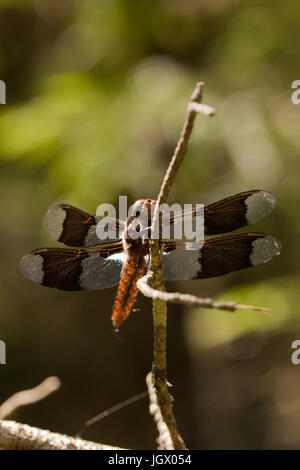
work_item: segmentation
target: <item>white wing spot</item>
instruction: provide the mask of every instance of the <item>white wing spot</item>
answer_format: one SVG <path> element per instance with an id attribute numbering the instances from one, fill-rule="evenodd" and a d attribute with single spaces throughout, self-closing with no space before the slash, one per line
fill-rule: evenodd
<path id="1" fill-rule="evenodd" d="M 250 254 L 250 259 L 253 265 L 258 265 L 267 262 L 275 256 L 279 255 L 281 250 L 281 243 L 275 238 L 269 235 L 264 238 L 259 238 L 252 243 L 253 250 L 251 256 Z"/>
<path id="2" fill-rule="evenodd" d="M 34 282 L 41 284 L 43 279 L 44 274 L 43 267 L 43 260 L 42 256 L 38 255 L 28 254 L 21 259 L 20 265 L 20 269 L 23 275 L 28 278 Z"/>
<path id="3" fill-rule="evenodd" d="M 246 216 L 248 224 L 250 225 L 259 221 L 265 217 L 273 210 L 277 203 L 276 197 L 271 193 L 264 191 L 260 191 L 253 194 L 246 199 L 245 203 L 247 207 L 247 211 Z"/>
<path id="4" fill-rule="evenodd" d="M 66 216 L 66 212 L 63 208 L 55 206 L 47 212 L 45 222 L 46 227 L 49 233 L 55 240 L 59 239 L 62 233 L 63 229 L 63 224 L 65 220 Z"/>

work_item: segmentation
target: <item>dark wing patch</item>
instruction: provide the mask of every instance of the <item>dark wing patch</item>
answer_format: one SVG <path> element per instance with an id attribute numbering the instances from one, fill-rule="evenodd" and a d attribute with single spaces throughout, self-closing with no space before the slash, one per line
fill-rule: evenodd
<path id="1" fill-rule="evenodd" d="M 104 217 L 97 217 L 89 214 L 82 210 L 67 204 L 60 204 L 50 209 L 47 213 L 45 222 L 48 231 L 54 239 L 68 246 L 78 247 L 83 246 L 93 246 L 98 245 L 101 241 L 96 234 L 97 223 L 101 221 Z M 116 219 L 112 219 L 107 218 L 107 224 L 109 229 L 115 229 L 116 235 L 115 241 L 121 239 L 124 224 L 120 221 Z"/>
<path id="2" fill-rule="evenodd" d="M 258 190 L 251 190 L 234 195 L 204 207 L 205 235 L 215 235 L 233 231 L 239 228 L 258 222 L 273 210 L 277 202 L 275 196 L 269 192 Z"/>

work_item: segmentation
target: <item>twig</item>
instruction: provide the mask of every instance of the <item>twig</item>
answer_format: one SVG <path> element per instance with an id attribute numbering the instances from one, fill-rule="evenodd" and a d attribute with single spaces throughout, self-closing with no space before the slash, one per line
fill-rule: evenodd
<path id="1" fill-rule="evenodd" d="M 138 281 L 138 287 L 144 296 L 154 299 L 159 299 L 166 302 L 183 304 L 191 306 L 196 306 L 207 309 L 215 309 L 233 312 L 238 310 L 251 311 L 256 311 L 265 314 L 270 314 L 271 312 L 268 308 L 246 305 L 223 301 L 217 302 L 210 298 L 203 298 L 188 294 L 163 292 L 151 287 L 151 279 L 153 275 L 150 271 L 146 275 Z"/>
<path id="2" fill-rule="evenodd" d="M 148 388 L 149 400 L 150 401 L 149 410 L 150 414 L 152 415 L 157 427 L 159 434 L 157 441 L 158 445 L 158 449 L 166 450 L 173 449 L 173 444 L 168 427 L 163 419 L 162 415 L 161 410 L 158 404 L 157 395 L 155 389 L 153 385 L 153 376 L 151 372 L 146 376 L 146 383 Z"/>
<path id="3" fill-rule="evenodd" d="M 197 113 L 201 113 L 208 117 L 216 115 L 215 114 L 215 109 L 205 104 L 194 102 L 196 101 L 191 101 L 188 106 L 188 110 L 193 111 L 194 111 Z"/>
<path id="4" fill-rule="evenodd" d="M 120 450 L 119 448 L 80 439 L 53 432 L 11 421 L 0 421 L 0 448 L 7 450 Z"/>
<path id="5" fill-rule="evenodd" d="M 172 408 L 172 398 L 168 390 L 166 359 L 166 339 L 167 309 L 166 302 L 181 303 L 207 308 L 231 311 L 242 310 L 251 310 L 269 314 L 269 309 L 238 304 L 231 302 L 216 302 L 209 298 L 200 298 L 192 295 L 177 293 L 165 293 L 159 242 L 158 238 L 160 222 L 160 206 L 165 203 L 184 157 L 197 113 L 201 113 L 207 116 L 214 116 L 215 110 L 211 107 L 201 103 L 204 83 L 199 81 L 191 97 L 187 109 L 186 117 L 182 132 L 162 184 L 154 211 L 153 220 L 151 229 L 153 238 L 150 242 L 150 263 L 147 275 L 140 279 L 137 284 L 140 291 L 146 296 L 152 298 L 153 304 L 154 339 L 154 360 L 152 374 L 152 381 L 155 389 L 160 415 L 156 409 L 154 414 L 159 433 L 164 433 L 159 438 L 159 443 L 164 442 L 165 427 L 158 423 L 163 421 L 168 430 L 173 449 L 184 449 L 185 445 L 178 431 Z"/>
<path id="6" fill-rule="evenodd" d="M 176 147 L 162 184 L 153 217 L 153 226 L 154 228 L 158 218 L 160 205 L 166 201 L 185 154 L 187 147 L 193 128 L 195 119 L 198 112 L 202 112 L 206 115 L 208 114 L 204 110 L 210 109 L 209 115 L 215 114 L 215 110 L 213 108 L 200 104 L 202 97 L 204 85 L 204 82 L 198 82 L 194 91 L 191 96 L 187 109 L 187 114 L 181 135 Z"/>
<path id="7" fill-rule="evenodd" d="M 177 425 L 173 412 L 173 398 L 169 392 L 167 378 L 166 347 L 167 307 L 164 298 L 154 297 L 153 302 L 154 344 L 153 383 L 157 397 L 157 403 L 160 409 L 162 419 L 167 427 L 172 443 L 172 449 L 185 449 L 186 447 L 177 429 Z M 204 82 L 198 82 L 188 104 L 186 118 L 181 135 L 176 147 L 162 184 L 158 197 L 153 217 L 152 228 L 152 234 L 158 234 L 160 207 L 167 200 L 169 193 L 185 154 L 196 116 L 198 112 L 202 112 L 206 115 L 210 115 L 214 114 L 214 109 L 204 106 L 199 106 L 202 96 Z M 150 262 L 149 271 L 151 274 L 151 285 L 154 289 L 165 293 L 159 243 L 158 239 L 153 238 L 150 242 Z M 139 282 L 138 287 L 143 286 L 143 282 Z"/>
<path id="8" fill-rule="evenodd" d="M 13 413 L 17 408 L 37 402 L 45 398 L 50 394 L 59 389 L 61 384 L 60 380 L 56 377 L 49 377 L 42 382 L 42 383 L 35 387 L 31 389 L 18 392 L 13 395 L 4 402 L 0 407 L 0 419 L 4 419 Z"/>
<path id="9" fill-rule="evenodd" d="M 148 391 L 145 391 L 135 395 L 132 397 L 121 402 L 102 412 L 91 418 L 85 422 L 80 430 L 76 435 L 76 437 L 81 437 L 86 428 L 92 425 L 118 411 L 144 398 L 148 395 Z"/>
<path id="10" fill-rule="evenodd" d="M 2 420 L 11 414 L 19 407 L 35 403 L 45 398 L 50 394 L 60 388 L 61 382 L 57 377 L 49 377 L 40 384 L 34 388 L 27 390 L 21 391 L 13 395 L 0 406 L 0 449 L 11 450 L 9 449 L 18 450 L 119 450 L 119 448 L 113 447 L 76 438 L 53 432 L 11 421 Z"/>

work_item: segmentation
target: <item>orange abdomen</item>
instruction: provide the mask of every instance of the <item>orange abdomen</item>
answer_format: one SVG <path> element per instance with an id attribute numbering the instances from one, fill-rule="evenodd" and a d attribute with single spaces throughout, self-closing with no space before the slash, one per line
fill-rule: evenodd
<path id="1" fill-rule="evenodd" d="M 122 269 L 120 281 L 114 305 L 112 317 L 113 324 L 115 328 L 119 328 L 120 326 L 129 315 L 137 298 L 138 293 L 137 282 L 144 274 L 145 266 L 146 266 L 145 257 L 140 255 L 132 256 L 127 256 L 127 258 Z"/>

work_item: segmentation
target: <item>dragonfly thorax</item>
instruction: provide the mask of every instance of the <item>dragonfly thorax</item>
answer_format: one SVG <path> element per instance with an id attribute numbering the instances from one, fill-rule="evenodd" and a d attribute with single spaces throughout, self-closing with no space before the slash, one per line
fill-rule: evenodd
<path id="1" fill-rule="evenodd" d="M 156 201 L 151 199 L 139 199 L 132 207 L 131 212 L 126 222 L 123 237 L 123 242 L 124 250 L 131 253 L 135 252 L 144 255 L 148 254 L 149 250 L 149 241 L 151 233 L 151 223 Z"/>

